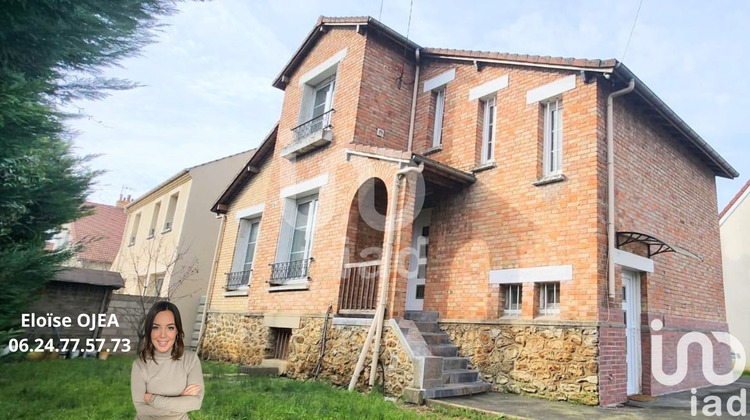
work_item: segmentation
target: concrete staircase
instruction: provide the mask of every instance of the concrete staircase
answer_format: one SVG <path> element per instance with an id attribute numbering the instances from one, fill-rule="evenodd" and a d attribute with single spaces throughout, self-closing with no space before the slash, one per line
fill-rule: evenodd
<path id="1" fill-rule="evenodd" d="M 491 391 L 491 385 L 480 380 L 478 372 L 468 368 L 469 358 L 458 356 L 458 347 L 452 344 L 447 334 L 440 330 L 437 322 L 438 312 L 407 311 L 399 326 L 411 348 L 415 354 L 424 358 L 422 389 L 418 391 L 420 394 L 419 398 L 407 396 L 407 400 L 442 398 L 475 394 Z"/>

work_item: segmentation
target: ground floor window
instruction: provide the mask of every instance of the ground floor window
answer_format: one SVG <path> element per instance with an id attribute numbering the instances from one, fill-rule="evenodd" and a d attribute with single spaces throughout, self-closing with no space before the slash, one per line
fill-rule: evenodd
<path id="1" fill-rule="evenodd" d="M 552 282 L 550 283 L 541 283 L 539 286 L 539 315 L 555 315 L 559 314 L 560 294 L 560 282 Z"/>
<path id="2" fill-rule="evenodd" d="M 505 285 L 504 296 L 503 316 L 521 316 L 522 300 L 522 284 L 508 284 L 510 285 Z"/>

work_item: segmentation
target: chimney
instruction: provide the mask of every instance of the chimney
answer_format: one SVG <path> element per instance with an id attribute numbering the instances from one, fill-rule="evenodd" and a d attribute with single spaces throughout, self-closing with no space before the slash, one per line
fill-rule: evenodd
<path id="1" fill-rule="evenodd" d="M 131 195 L 125 196 L 122 195 L 124 194 L 120 194 L 120 198 L 119 199 L 116 203 L 116 207 L 119 208 L 124 209 L 125 205 L 126 206 L 133 201 Z"/>

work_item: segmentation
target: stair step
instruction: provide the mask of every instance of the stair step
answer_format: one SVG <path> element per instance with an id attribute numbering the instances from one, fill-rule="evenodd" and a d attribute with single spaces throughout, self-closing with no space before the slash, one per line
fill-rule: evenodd
<path id="1" fill-rule="evenodd" d="M 447 384 L 440 387 L 425 389 L 425 399 L 436 398 L 443 398 L 476 394 L 491 391 L 492 387 L 490 384 L 480 381 L 469 383 Z"/>
<path id="2" fill-rule="evenodd" d="M 255 366 L 247 365 L 243 365 L 239 367 L 239 373 L 246 374 L 250 376 L 279 376 L 279 367 Z"/>
<path id="3" fill-rule="evenodd" d="M 452 357 L 457 356 L 457 346 L 450 344 L 441 344 L 437 345 L 430 345 L 429 348 L 433 356 Z"/>
<path id="4" fill-rule="evenodd" d="M 419 330 L 420 332 L 425 333 L 425 332 L 432 333 L 436 333 L 440 332 L 438 325 L 436 322 L 432 322 L 414 321 L 414 323 Z"/>
<path id="5" fill-rule="evenodd" d="M 421 334 L 424 340 L 428 345 L 447 344 L 451 343 L 449 338 L 447 334 L 442 332 L 436 333 L 428 333 L 426 332 Z"/>
<path id="6" fill-rule="evenodd" d="M 465 357 L 443 357 L 443 369 L 446 370 L 467 369 L 468 365 L 469 359 Z"/>
<path id="7" fill-rule="evenodd" d="M 434 311 L 406 311 L 403 318 L 418 322 L 437 322 L 438 318 L 438 312 Z"/>
<path id="8" fill-rule="evenodd" d="M 443 370 L 443 383 L 446 384 L 469 383 L 477 382 L 479 380 L 479 376 L 478 372 L 474 370 L 464 369 L 457 369 L 455 370 Z"/>

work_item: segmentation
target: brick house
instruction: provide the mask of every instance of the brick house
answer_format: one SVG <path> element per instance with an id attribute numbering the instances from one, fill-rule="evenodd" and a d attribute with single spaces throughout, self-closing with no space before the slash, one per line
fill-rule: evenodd
<path id="1" fill-rule="evenodd" d="M 379 358 L 385 391 L 412 400 L 478 392 L 491 388 L 601 406 L 625 401 L 630 394 L 662 394 L 708 383 L 699 372 L 700 353 L 691 348 L 689 375 L 676 385 L 664 387 L 651 375 L 650 335 L 662 337 L 665 355 L 674 355 L 678 339 L 687 331 L 726 331 L 714 177 L 736 177 L 738 173 L 629 70 L 616 60 L 581 60 L 421 47 L 372 18 L 321 18 L 273 83 L 285 93 L 280 119 L 249 162 L 211 209 L 223 218 L 201 347 L 203 358 L 282 367 L 288 376 L 302 378 L 315 374 L 339 384 L 349 383 L 384 285 L 386 309 Z M 714 353 L 718 372 L 728 369 L 728 350 Z M 607 128 L 608 96 L 615 92 L 613 130 Z M 612 132 L 613 182 L 608 182 L 608 132 Z M 676 357 L 665 357 L 665 371 L 675 371 Z M 647 327 L 656 318 L 664 325 L 656 332 Z M 614 186 L 615 197 L 609 200 L 608 185 Z M 612 202 L 615 218 L 607 217 Z M 364 374 L 356 384 L 366 386 Z"/>

